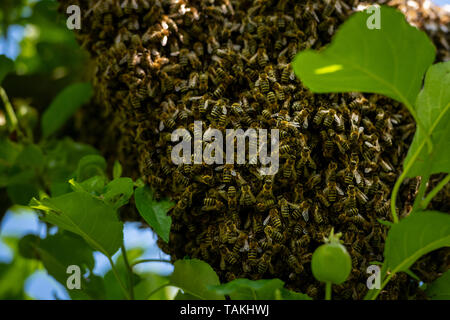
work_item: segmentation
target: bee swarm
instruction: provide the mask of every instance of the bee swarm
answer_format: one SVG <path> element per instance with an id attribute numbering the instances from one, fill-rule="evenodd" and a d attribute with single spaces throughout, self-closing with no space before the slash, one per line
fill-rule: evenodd
<path id="1" fill-rule="evenodd" d="M 298 1 L 289 0 L 271 1 L 225 0 L 221 1 L 121 0 L 90 1 L 70 0 L 82 8 L 83 26 L 78 35 L 80 43 L 92 54 L 97 68 L 93 79 L 97 99 L 110 123 L 105 130 L 118 138 L 113 142 L 126 167 L 139 169 L 139 173 L 160 196 L 169 196 L 176 204 L 170 213 L 173 220 L 169 244 L 160 241 L 159 246 L 176 260 L 186 256 L 206 260 L 225 282 L 242 277 L 253 279 L 277 277 L 285 281 L 288 287 L 316 297 L 322 297 L 322 286 L 313 278 L 310 268 L 311 255 L 333 228 L 340 232 L 352 258 L 353 270 L 349 281 L 333 288 L 335 297 L 359 299 L 366 293 L 366 269 L 371 261 L 381 261 L 386 230 L 376 219 L 389 220 L 389 195 L 415 130 L 414 124 L 405 109 L 397 103 L 376 95 L 343 94 L 317 95 L 308 91 L 294 75 L 289 63 L 300 49 L 319 48 L 328 43 L 338 26 L 352 13 L 359 2 L 350 0 Z M 280 169 L 275 176 L 260 176 L 255 165 L 174 165 L 171 160 L 171 132 L 178 128 L 186 128 L 193 134 L 193 121 L 203 121 L 203 132 L 208 128 L 280 129 Z M 404 284 L 409 280 L 402 274 L 393 284 Z M 388 299 L 399 298 L 400 291 L 390 291 Z"/>

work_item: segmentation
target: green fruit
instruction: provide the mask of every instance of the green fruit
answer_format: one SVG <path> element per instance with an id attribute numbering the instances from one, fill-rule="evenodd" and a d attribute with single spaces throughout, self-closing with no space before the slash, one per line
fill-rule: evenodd
<path id="1" fill-rule="evenodd" d="M 352 265 L 350 256 L 345 247 L 339 242 L 339 235 L 334 235 L 332 230 L 330 238 L 326 240 L 329 243 L 324 244 L 317 248 L 312 257 L 311 265 L 313 274 L 316 279 L 322 282 L 330 282 L 333 284 L 339 284 L 345 281 L 351 272 Z"/>

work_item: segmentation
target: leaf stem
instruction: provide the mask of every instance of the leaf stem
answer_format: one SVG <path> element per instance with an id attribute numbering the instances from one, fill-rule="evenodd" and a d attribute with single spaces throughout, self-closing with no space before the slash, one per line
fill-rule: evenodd
<path id="1" fill-rule="evenodd" d="M 158 291 L 170 285 L 169 281 L 168 283 L 166 283 L 156 288 L 148 294 L 147 299 L 145 300 L 147 300 L 154 294 Z"/>
<path id="2" fill-rule="evenodd" d="M 16 128 L 18 124 L 17 116 L 16 115 L 11 103 L 10 102 L 6 92 L 5 92 L 4 88 L 0 86 L 0 97 L 2 100 L 5 107 L 8 123 L 9 121 L 9 126 L 10 132 L 14 131 Z"/>
<path id="3" fill-rule="evenodd" d="M 127 300 L 129 300 L 131 299 L 129 294 L 116 268 L 112 259 L 108 254 L 107 257 L 109 261 L 112 268 L 113 273 L 117 280 Z"/>
<path id="4" fill-rule="evenodd" d="M 133 300 L 134 300 L 134 291 L 133 276 L 133 272 L 131 267 L 130 266 L 127 255 L 125 247 L 123 243 L 122 242 L 121 248 L 122 254 L 124 261 L 129 277 L 129 291 L 130 299 Z"/>
<path id="5" fill-rule="evenodd" d="M 448 174 L 433 190 L 429 192 L 429 193 L 426 197 L 420 204 L 420 208 L 425 209 L 426 209 L 431 201 L 436 195 L 446 184 L 450 182 L 450 174 Z"/>
<path id="6" fill-rule="evenodd" d="M 369 299 L 372 300 L 376 300 L 376 299 L 379 294 L 391 279 L 395 273 L 392 273 L 387 276 L 387 277 L 383 282 L 380 287 L 380 289 L 375 289 L 373 294 L 372 295 Z"/>
<path id="7" fill-rule="evenodd" d="M 426 142 L 425 140 L 424 140 L 410 159 L 406 164 L 402 173 L 398 179 L 397 180 L 394 186 L 391 197 L 391 212 L 394 224 L 399 222 L 396 210 L 396 200 L 400 187 L 404 180 L 406 178 L 409 171 L 412 167 L 415 161 L 418 157 L 420 153 Z"/>
<path id="8" fill-rule="evenodd" d="M 430 175 L 428 174 L 422 176 L 418 192 L 415 199 L 413 206 L 413 210 L 416 210 L 423 199 L 423 197 L 426 191 L 427 185 Z"/>
<path id="9" fill-rule="evenodd" d="M 161 259 L 141 259 L 143 260 L 138 260 L 131 264 L 131 268 L 132 268 L 138 264 L 150 262 L 156 262 L 169 263 L 173 263 L 169 260 Z"/>
<path id="10" fill-rule="evenodd" d="M 332 287 L 332 283 L 330 282 L 326 282 L 325 289 L 325 300 L 331 300 L 332 290 L 331 292 Z"/>

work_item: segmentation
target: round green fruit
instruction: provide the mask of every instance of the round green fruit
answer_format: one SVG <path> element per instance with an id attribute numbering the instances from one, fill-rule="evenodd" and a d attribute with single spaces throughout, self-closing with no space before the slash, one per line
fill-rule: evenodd
<path id="1" fill-rule="evenodd" d="M 333 284 L 339 284 L 345 281 L 351 272 L 352 265 L 350 256 L 345 247 L 339 242 L 338 237 L 331 235 L 328 243 L 322 245 L 316 249 L 312 257 L 311 265 L 313 274 L 316 279 L 322 282 L 330 282 Z"/>

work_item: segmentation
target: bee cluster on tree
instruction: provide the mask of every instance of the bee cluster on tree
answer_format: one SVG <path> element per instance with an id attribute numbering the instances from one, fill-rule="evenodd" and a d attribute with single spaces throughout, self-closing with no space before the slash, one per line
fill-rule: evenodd
<path id="1" fill-rule="evenodd" d="M 360 299 L 366 292 L 367 267 L 374 261 L 381 261 L 387 229 L 377 221 L 389 219 L 389 197 L 415 129 L 413 122 L 405 108 L 395 101 L 375 95 L 349 94 L 311 94 L 294 75 L 290 63 L 298 51 L 310 48 L 320 48 L 329 42 L 335 30 L 358 6 L 358 0 L 295 1 L 291 0 L 268 1 L 230 0 L 212 1 L 128 0 L 70 1 L 81 6 L 84 26 L 78 32 L 79 41 L 92 55 L 96 68 L 93 78 L 96 98 L 110 124 L 105 125 L 106 134 L 113 131 L 118 137 L 115 147 L 124 165 L 135 169 L 160 196 L 169 196 L 176 204 L 170 212 L 172 225 L 169 244 L 159 241 L 160 247 L 176 260 L 187 256 L 204 260 L 214 268 L 222 279 L 228 281 L 243 277 L 253 279 L 279 277 L 290 287 L 317 297 L 322 289 L 311 274 L 310 263 L 312 254 L 332 228 L 341 232 L 352 259 L 352 273 L 348 281 L 333 288 L 335 297 Z M 204 129 L 280 129 L 280 170 L 273 176 L 263 176 L 250 164 L 239 165 L 173 164 L 171 160 L 173 129 L 184 128 L 194 135 L 194 121 L 202 121 Z M 393 289 L 407 283 L 407 275 L 398 275 L 387 298 L 396 299 L 401 291 Z M 406 193 L 412 199 L 418 186 L 412 181 Z"/>

